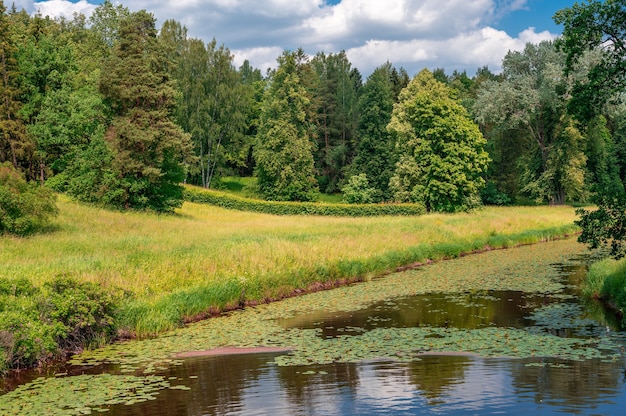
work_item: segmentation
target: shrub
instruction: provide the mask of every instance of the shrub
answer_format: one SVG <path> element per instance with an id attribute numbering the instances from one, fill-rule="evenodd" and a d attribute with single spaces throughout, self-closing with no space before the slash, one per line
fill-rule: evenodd
<path id="1" fill-rule="evenodd" d="M 9 368 L 21 368 L 35 366 L 53 357 L 85 347 L 94 342 L 108 341 L 114 334 L 114 315 L 117 309 L 117 296 L 90 282 L 81 282 L 66 276 L 61 276 L 47 283 L 41 288 L 34 287 L 27 279 L 0 279 L 0 372 Z"/>
<path id="2" fill-rule="evenodd" d="M 6 232 L 19 235 L 25 235 L 47 226 L 51 218 L 57 214 L 56 197 L 51 190 L 26 181 L 22 175 L 8 163 L 0 164 L 0 233 Z"/>
<path id="3" fill-rule="evenodd" d="M 373 202 L 376 191 L 375 189 L 370 187 L 366 173 L 363 173 L 358 175 L 354 175 L 349 178 L 348 182 L 342 189 L 344 201 L 351 204 L 368 204 Z"/>
<path id="4" fill-rule="evenodd" d="M 305 202 L 282 202 L 258 200 L 239 197 L 223 192 L 208 190 L 187 186 L 184 192 L 184 199 L 190 202 L 204 203 L 230 209 L 263 213 L 275 215 L 307 215 L 356 217 L 394 215 L 421 215 L 425 213 L 423 205 L 415 204 L 332 204 Z"/>

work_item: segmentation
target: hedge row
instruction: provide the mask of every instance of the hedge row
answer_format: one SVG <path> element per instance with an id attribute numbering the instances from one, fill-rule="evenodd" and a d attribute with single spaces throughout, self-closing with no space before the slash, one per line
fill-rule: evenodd
<path id="1" fill-rule="evenodd" d="M 266 201 L 238 197 L 227 193 L 186 186 L 183 196 L 186 201 L 198 203 L 204 203 L 230 209 L 263 213 L 277 215 L 308 215 L 331 216 L 359 217 L 376 216 L 398 216 L 402 215 L 406 216 L 421 215 L 425 213 L 425 208 L 418 204 L 334 204 L 303 202 L 288 202 Z"/>

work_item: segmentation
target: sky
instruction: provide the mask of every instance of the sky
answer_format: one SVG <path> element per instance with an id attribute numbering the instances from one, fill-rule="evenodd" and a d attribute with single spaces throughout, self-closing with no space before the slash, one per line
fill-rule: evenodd
<path id="1" fill-rule="evenodd" d="M 486 65 L 494 72 L 500 72 L 502 59 L 509 50 L 522 50 L 527 42 L 535 43 L 556 38 L 563 30 L 551 19 L 556 11 L 572 5 L 574 0 L 125 0 L 120 3 L 134 11 L 145 9 L 154 14 L 159 29 L 166 19 L 174 19 L 188 28 L 188 36 L 210 42 L 213 38 L 230 49 L 238 66 L 247 58 L 253 66 L 263 70 L 276 66 L 276 58 L 285 50 L 294 50 L 300 47 L 311 56 L 318 52 L 335 53 L 345 50 L 350 62 L 366 77 L 377 67 L 388 61 L 398 67 L 404 67 L 412 77 L 423 68 L 444 68 L 449 75 L 453 70 L 466 71 L 471 76 L 481 67 Z M 43 15 L 72 17 L 74 11 L 88 16 L 103 0 L 4 0 L 7 7 L 12 3 L 32 14 L 39 10 Z"/>

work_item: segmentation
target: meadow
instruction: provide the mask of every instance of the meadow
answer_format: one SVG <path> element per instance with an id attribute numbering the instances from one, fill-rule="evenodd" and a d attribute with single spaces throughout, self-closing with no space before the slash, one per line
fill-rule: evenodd
<path id="1" fill-rule="evenodd" d="M 574 208 L 567 206 L 512 207 L 486 207 L 471 213 L 451 214 L 430 214 L 421 216 L 353 218 L 342 217 L 280 216 L 228 210 L 207 205 L 186 202 L 173 216 L 134 212 L 116 212 L 79 204 L 61 195 L 58 202 L 60 212 L 52 229 L 45 233 L 25 238 L 0 236 L 0 279 L 25 277 L 37 287 L 61 275 L 101 285 L 107 291 L 125 293 L 115 323 L 123 332 L 140 337 L 150 336 L 178 327 L 184 322 L 199 319 L 226 309 L 277 299 L 330 282 L 367 280 L 415 263 L 454 257 L 486 248 L 500 248 L 533 243 L 576 232 Z"/>

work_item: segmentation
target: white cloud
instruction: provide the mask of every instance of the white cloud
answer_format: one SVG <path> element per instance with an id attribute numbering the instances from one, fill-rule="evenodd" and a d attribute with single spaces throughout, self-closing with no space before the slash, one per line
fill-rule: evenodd
<path id="1" fill-rule="evenodd" d="M 71 19 L 75 13 L 78 14 L 90 15 L 96 6 L 87 2 L 86 0 L 81 0 L 76 3 L 64 0 L 49 0 L 47 1 L 35 2 L 32 8 L 36 11 L 38 11 L 45 16 L 61 17 L 60 16 Z M 24 7 L 27 11 L 30 8 Z"/>
<path id="2" fill-rule="evenodd" d="M 187 27 L 189 36 L 200 38 L 207 42 L 213 39 L 231 49 L 238 65 L 246 59 L 263 71 L 276 65 L 276 59 L 284 49 L 294 50 L 301 47 L 311 55 L 321 51 L 332 53 L 346 50 L 353 64 L 365 75 L 387 60 L 398 66 L 403 65 L 411 75 L 426 67 L 444 67 L 447 71 L 467 69 L 470 75 L 476 68 L 487 65 L 493 70 L 499 70 L 502 59 L 508 50 L 521 50 L 527 42 L 535 42 L 555 38 L 554 34 L 529 28 L 519 33 L 508 33 L 492 28 L 498 19 L 517 10 L 528 9 L 528 0 L 343 0 L 332 7 L 323 0 L 122 0 L 122 4 L 134 11 L 145 9 L 155 14 L 158 26 L 168 19 L 175 19 Z M 75 3 L 65 0 L 51 0 L 34 3 L 26 0 L 17 0 L 16 5 L 32 13 L 38 8 L 44 14 L 71 17 L 75 11 L 89 15 L 94 7 L 85 0 Z"/>
<path id="3" fill-rule="evenodd" d="M 256 48 L 252 48 L 240 50 L 232 50 L 234 57 L 234 63 L 237 67 L 241 66 L 246 59 L 255 67 L 261 70 L 264 75 L 268 68 L 275 68 L 277 65 L 277 59 L 283 51 L 283 49 L 279 47 L 258 47 Z"/>

